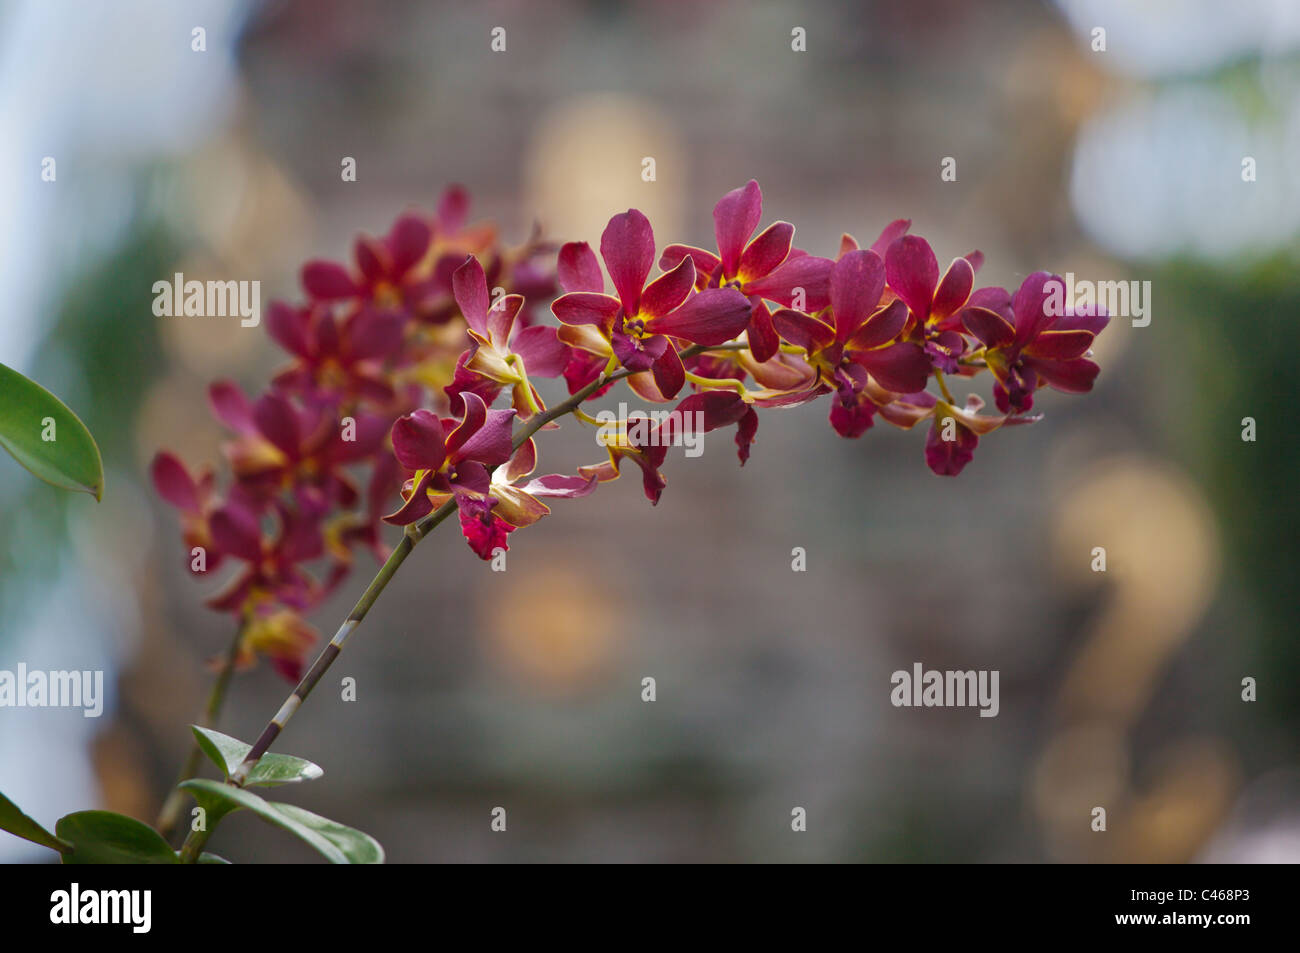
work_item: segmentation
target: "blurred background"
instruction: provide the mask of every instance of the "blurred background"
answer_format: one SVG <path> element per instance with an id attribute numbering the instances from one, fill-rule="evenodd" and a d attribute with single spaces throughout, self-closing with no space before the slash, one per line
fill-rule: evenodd
<path id="1" fill-rule="evenodd" d="M 223 432 L 206 410 L 206 381 L 225 375 L 256 389 L 283 358 L 260 327 L 153 317 L 151 284 L 174 274 L 261 280 L 263 299 L 297 296 L 297 269 L 308 256 L 344 258 L 357 231 L 379 234 L 407 207 L 431 208 L 445 185 L 458 181 L 512 242 L 538 221 L 558 238 L 596 241 L 608 215 L 634 205 L 649 214 L 660 240 L 711 244 L 713 202 L 752 176 L 764 186 L 765 220 L 795 221 L 801 248 L 834 256 L 842 230 L 869 243 L 889 219 L 910 216 L 944 262 L 977 246 L 988 256 L 980 283 L 1013 286 L 1040 267 L 1084 279 L 1151 281 L 1151 325 L 1116 320 L 1097 343 L 1102 377 L 1086 399 L 1045 392 L 1042 424 L 990 436 L 960 479 L 935 478 L 922 462 L 923 435 L 878 426 L 856 442 L 834 436 L 823 403 L 764 415 L 751 462 L 739 470 L 727 435 L 712 436 L 698 460 L 670 454 L 668 491 L 652 510 L 634 477 L 606 487 L 514 538 L 507 573 L 493 573 L 448 531 L 417 550 L 277 748 L 319 761 L 326 776 L 285 798 L 376 835 L 393 861 L 1300 861 L 1300 651 L 1292 609 L 1300 535 L 1290 411 L 1300 403 L 1291 351 L 1299 305 L 1300 8 L 1288 0 L 804 2 L 347 3 L 342 0 L 96 4 L 10 0 L 0 7 L 0 294 L 0 359 L 51 387 L 84 419 L 104 450 L 108 491 L 102 504 L 57 493 L 0 458 L 0 668 L 104 669 L 110 694 L 104 718 L 46 709 L 0 711 L 0 789 L 48 827 L 63 813 L 97 805 L 152 820 L 184 754 L 210 678 L 203 663 L 229 642 L 228 619 L 199 605 L 217 587 L 188 577 L 175 514 L 153 496 L 146 468 L 159 447 L 215 465 Z M 890 673 L 912 667 L 1000 670 L 1000 714 L 890 706 Z M 290 687 L 266 663 L 236 678 L 219 728 L 251 741 Z M 212 850 L 237 860 L 309 860 L 308 849 L 237 814 L 213 837 Z M 570 425 L 547 438 L 548 470 L 599 460 L 590 432 Z M 365 563 L 312 621 L 328 636 L 370 576 Z M 2 836 L 0 860 L 47 859 L 42 849 Z M 494 806 L 508 809 L 508 833 L 489 830 Z M 57 182 L 40 181 L 42 157 L 57 157 Z M 339 677 L 356 678 L 357 701 L 340 700 Z M 341 157 L 356 158 L 357 182 L 340 181 Z M 807 809 L 807 832 L 791 832 L 792 808 Z M 1091 831 L 1093 807 L 1107 808 L 1107 832 Z M 807 550 L 807 572 L 791 572 L 792 548 Z M 640 701 L 645 676 L 657 679 L 657 702 Z M 657 181 L 641 181 L 642 157 L 656 158 Z M 1258 680 L 1258 701 L 1241 700 L 1244 677 Z M 506 52 L 490 51 L 495 26 L 506 28 Z M 192 28 L 206 29 L 206 52 L 191 51 Z M 1107 549 L 1107 572 L 1091 571 L 1096 546 Z M 1257 420 L 1257 441 L 1242 441 L 1243 417 Z"/>

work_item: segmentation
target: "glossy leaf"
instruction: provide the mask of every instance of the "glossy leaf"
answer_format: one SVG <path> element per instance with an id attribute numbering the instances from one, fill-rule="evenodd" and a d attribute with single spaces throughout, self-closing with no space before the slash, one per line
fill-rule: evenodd
<path id="1" fill-rule="evenodd" d="M 316 779 L 323 775 L 323 770 L 313 762 L 290 755 L 268 753 L 261 758 L 245 782 L 246 786 L 270 786 Z M 192 730 L 199 745 L 211 761 L 221 769 L 227 779 L 238 767 L 251 749 L 250 745 L 212 729 L 191 725 Z"/>
<path id="2" fill-rule="evenodd" d="M 92 810 L 68 814 L 56 823 L 56 835 L 71 845 L 71 849 L 63 854 L 64 864 L 171 864 L 179 862 L 171 846 L 153 829 L 139 820 L 109 811 Z"/>
<path id="3" fill-rule="evenodd" d="M 94 439 L 79 418 L 52 393 L 11 368 L 0 363 L 0 445 L 35 476 L 59 488 L 87 492 L 98 500 L 102 498 L 104 483 L 101 455 Z"/>
<path id="4" fill-rule="evenodd" d="M 293 805 L 270 802 L 251 792 L 212 780 L 192 779 L 181 783 L 179 787 L 188 790 L 209 803 L 217 802 L 227 806 L 227 810 L 245 808 L 257 814 L 265 820 L 296 835 L 333 863 L 348 864 L 383 863 L 384 855 L 381 845 L 368 835 Z"/>
<path id="5" fill-rule="evenodd" d="M 9 799 L 0 792 L 0 828 L 14 835 L 40 845 L 62 852 L 71 849 L 71 845 L 45 830 L 41 825 L 25 814 Z"/>

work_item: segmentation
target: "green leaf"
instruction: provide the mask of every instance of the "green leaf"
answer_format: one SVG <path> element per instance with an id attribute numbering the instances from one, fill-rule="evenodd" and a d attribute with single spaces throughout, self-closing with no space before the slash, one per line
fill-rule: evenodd
<path id="1" fill-rule="evenodd" d="M 102 498 L 104 483 L 101 455 L 94 439 L 79 418 L 52 393 L 7 366 L 0 364 L 0 445 L 35 476 L 59 488 L 87 492 L 98 500 Z"/>
<path id="2" fill-rule="evenodd" d="M 197 798 L 203 797 L 230 805 L 229 809 L 246 808 L 271 823 L 291 832 L 307 843 L 333 863 L 346 864 L 383 863 L 384 855 L 381 845 L 368 835 L 293 805 L 270 802 L 251 792 L 209 779 L 192 779 L 181 783 L 179 787 L 193 792 Z"/>
<path id="3" fill-rule="evenodd" d="M 231 865 L 232 862 L 218 855 L 206 851 L 201 852 L 196 862 L 198 864 L 210 864 Z M 174 852 L 179 861 L 180 850 Z"/>
<path id="4" fill-rule="evenodd" d="M 313 762 L 290 755 L 269 753 L 264 755 L 250 773 L 245 785 L 270 786 L 316 779 L 323 775 L 323 770 Z M 227 779 L 238 767 L 251 749 L 250 745 L 214 730 L 192 725 L 192 730 L 200 747 L 213 763 L 223 771 Z"/>
<path id="5" fill-rule="evenodd" d="M 178 862 L 175 852 L 158 833 L 141 821 L 109 811 L 93 810 L 68 814 L 56 823 L 56 835 L 71 844 L 72 849 L 63 855 L 64 864 L 172 864 Z"/>
<path id="6" fill-rule="evenodd" d="M 0 792 L 0 828 L 28 841 L 62 852 L 70 850 L 72 845 L 50 833 L 34 820 L 25 814 L 11 801 Z"/>

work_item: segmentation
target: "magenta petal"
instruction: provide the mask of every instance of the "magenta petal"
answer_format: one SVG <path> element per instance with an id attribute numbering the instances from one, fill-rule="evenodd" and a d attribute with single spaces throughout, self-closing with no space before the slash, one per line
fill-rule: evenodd
<path id="1" fill-rule="evenodd" d="M 495 400 L 503 388 L 501 384 L 466 368 L 464 362 L 477 351 L 477 346 L 462 353 L 458 359 L 452 382 L 445 387 L 444 391 L 448 398 L 448 409 L 453 415 L 463 416 L 465 407 L 462 395 L 472 392 L 479 395 L 486 404 Z"/>
<path id="2" fill-rule="evenodd" d="M 641 293 L 654 261 L 654 239 L 651 226 L 646 216 L 635 208 L 612 217 L 602 234 L 600 252 L 625 312 L 630 315 L 638 313 Z"/>
<path id="3" fill-rule="evenodd" d="M 832 396 L 829 414 L 829 421 L 834 430 L 841 436 L 848 439 L 856 439 L 872 427 L 876 410 L 874 403 L 863 393 L 849 390 Z"/>
<path id="4" fill-rule="evenodd" d="M 464 460 L 458 464 L 456 477 L 451 487 L 461 503 L 465 498 L 472 498 L 474 494 L 485 496 L 489 493 L 491 486 L 491 476 L 485 464 L 474 460 Z"/>
<path id="5" fill-rule="evenodd" d="M 513 409 L 487 410 L 485 420 L 481 427 L 466 436 L 465 440 L 453 451 L 450 439 L 447 446 L 457 461 L 468 461 L 480 463 L 486 466 L 495 466 L 505 463 L 512 454 L 512 424 L 515 414 Z M 481 399 L 473 393 L 463 394 L 467 407 L 475 401 L 482 405 Z"/>
<path id="6" fill-rule="evenodd" d="M 522 358 L 527 372 L 531 377 L 557 377 L 565 371 L 569 357 L 569 348 L 557 337 L 557 330 L 553 327 L 537 325 L 520 330 L 514 336 L 510 345 L 510 350 Z"/>
<path id="7" fill-rule="evenodd" d="M 1059 391 L 1076 394 L 1090 392 L 1100 369 L 1098 365 L 1092 361 L 1084 358 L 1056 361 L 1025 357 L 1024 364 L 1026 368 L 1037 373 L 1050 386 Z"/>
<path id="8" fill-rule="evenodd" d="M 568 392 L 572 395 L 594 381 L 600 376 L 607 362 L 605 358 L 577 348 L 570 348 L 569 359 L 564 371 L 564 375 Z M 607 383 L 592 394 L 590 400 L 604 395 L 614 384 Z"/>
<path id="9" fill-rule="evenodd" d="M 436 219 L 439 229 L 445 233 L 454 233 L 459 230 L 467 218 L 469 205 L 469 195 L 461 185 L 451 185 L 444 191 L 439 200 L 436 211 Z"/>
<path id="10" fill-rule="evenodd" d="M 922 348 L 914 343 L 904 342 L 887 347 L 853 354 L 854 360 L 863 366 L 882 387 L 894 393 L 911 393 L 922 390 L 928 381 L 931 363 Z"/>
<path id="11" fill-rule="evenodd" d="M 1014 325 L 1014 312 L 1012 306 L 1010 294 L 1004 288 L 993 286 L 977 289 L 970 296 L 967 302 L 967 307 L 978 307 L 987 309 L 1002 317 L 1010 325 Z"/>
<path id="12" fill-rule="evenodd" d="M 834 264 L 830 284 L 830 296 L 837 341 L 847 341 L 877 309 L 885 287 L 885 270 L 883 261 L 873 252 L 865 250 L 849 251 Z"/>
<path id="13" fill-rule="evenodd" d="M 414 215 L 407 214 L 399 218 L 392 228 L 387 240 L 388 248 L 392 258 L 392 269 L 395 276 L 401 276 L 422 259 L 428 249 L 432 236 L 431 228 L 424 220 Z"/>
<path id="14" fill-rule="evenodd" d="M 908 310 L 902 299 L 896 299 L 887 306 L 876 310 L 847 342 L 845 347 L 849 350 L 868 350 L 877 348 L 895 339 L 903 330 L 907 321 Z"/>
<path id="15" fill-rule="evenodd" d="M 155 456 L 151 466 L 151 476 L 153 484 L 161 497 L 182 512 L 197 514 L 201 507 L 197 486 L 183 465 L 173 454 L 161 452 Z"/>
<path id="16" fill-rule="evenodd" d="M 308 325 L 311 318 L 306 310 L 291 307 L 277 300 L 271 304 L 267 317 L 267 330 L 271 337 L 287 351 L 295 356 L 304 357 L 309 356 Z"/>
<path id="17" fill-rule="evenodd" d="M 753 407 L 748 407 L 738 423 L 735 438 L 738 458 L 741 466 L 744 466 L 750 457 L 751 447 L 754 442 L 759 424 L 759 418 Z"/>
<path id="18" fill-rule="evenodd" d="M 604 280 L 598 260 L 587 242 L 569 242 L 562 246 L 558 255 L 557 266 L 557 276 L 560 287 L 566 292 L 604 292 Z"/>
<path id="19" fill-rule="evenodd" d="M 426 409 L 419 409 L 409 415 L 399 417 L 392 427 L 392 441 L 395 455 L 400 463 L 409 470 L 439 470 L 446 457 L 446 444 L 444 428 L 436 414 Z"/>
<path id="20" fill-rule="evenodd" d="M 956 258 L 951 264 L 935 293 L 932 311 L 933 317 L 944 318 L 954 313 L 966 303 L 970 295 L 974 280 L 974 268 L 966 258 Z"/>
<path id="21" fill-rule="evenodd" d="M 653 318 L 665 315 L 682 304 L 694 288 L 696 275 L 693 261 L 688 255 L 668 272 L 647 285 L 642 294 L 640 309 L 642 315 Z"/>
<path id="22" fill-rule="evenodd" d="M 224 506 L 213 513 L 210 523 L 213 540 L 220 552 L 251 562 L 258 562 L 262 558 L 261 529 L 256 515 L 246 507 L 232 503 Z"/>
<path id="23" fill-rule="evenodd" d="M 288 563 L 305 562 L 319 557 L 324 552 L 324 540 L 317 519 L 304 517 L 286 509 L 281 511 L 282 529 L 277 545 L 277 556 Z"/>
<path id="24" fill-rule="evenodd" d="M 357 411 L 354 419 L 356 427 L 353 440 L 344 440 L 336 430 L 331 448 L 331 460 L 342 463 L 348 463 L 364 460 L 380 453 L 383 446 L 384 438 L 391 429 L 385 416 Z"/>
<path id="25" fill-rule="evenodd" d="M 751 309 L 748 298 L 733 288 L 714 288 L 696 293 L 683 305 L 667 315 L 654 319 L 646 324 L 648 330 L 681 338 L 702 345 L 720 345 L 734 338 L 748 325 Z"/>
<path id="26" fill-rule="evenodd" d="M 659 261 L 659 268 L 666 272 L 677 266 L 683 258 L 690 257 L 695 265 L 697 287 L 704 287 L 720 264 L 720 259 L 712 253 L 700 248 L 681 244 L 671 244 L 664 249 Z"/>
<path id="27" fill-rule="evenodd" d="M 660 392 L 665 398 L 670 399 L 677 395 L 685 384 L 685 370 L 679 355 L 670 344 L 655 361 L 652 367 L 655 383 Z"/>
<path id="28" fill-rule="evenodd" d="M 1010 345 L 1015 337 L 1015 328 L 996 312 L 982 307 L 967 307 L 961 313 L 961 318 L 966 329 L 984 345 L 991 348 L 1001 348 Z"/>
<path id="29" fill-rule="evenodd" d="M 345 299 L 357 296 L 361 291 L 343 266 L 335 262 L 320 260 L 313 260 L 304 265 L 301 274 L 301 282 L 308 295 L 315 299 L 325 301 Z"/>
<path id="30" fill-rule="evenodd" d="M 775 269 L 788 257 L 792 244 L 794 233 L 794 226 L 786 222 L 777 222 L 767 228 L 750 242 L 742 253 L 739 264 L 739 274 L 747 281 L 765 276 Z"/>
<path id="31" fill-rule="evenodd" d="M 1051 360 L 1069 360 L 1081 357 L 1086 353 L 1092 344 L 1094 336 L 1091 332 L 1080 329 L 1072 330 L 1058 330 L 1054 328 L 1038 335 L 1035 339 L 1025 346 L 1023 353 L 1029 356 Z"/>
<path id="32" fill-rule="evenodd" d="M 339 349 L 340 338 L 337 325 L 333 316 L 328 311 L 320 313 L 313 327 L 314 339 L 313 355 L 317 358 L 328 356 L 337 356 Z"/>
<path id="33" fill-rule="evenodd" d="M 737 274 L 742 253 L 746 243 L 757 226 L 762 214 L 762 194 L 758 183 L 751 179 L 745 186 L 728 192 L 715 206 L 713 212 L 715 235 L 725 276 L 731 277 Z"/>
<path id="34" fill-rule="evenodd" d="M 781 309 L 774 313 L 772 318 L 775 329 L 784 340 L 813 354 L 828 347 L 834 342 L 835 334 L 834 329 L 823 321 L 802 312 L 789 309 Z"/>
<path id="35" fill-rule="evenodd" d="M 899 219 L 893 221 L 884 228 L 876 240 L 872 244 L 869 249 L 884 259 L 890 246 L 907 232 L 911 225 L 911 219 Z"/>
<path id="36" fill-rule="evenodd" d="M 735 423 L 745 416 L 748 406 L 738 393 L 731 391 L 707 390 L 690 395 L 677 404 L 664 426 L 667 437 L 672 438 L 676 435 L 678 427 L 688 428 L 701 432 L 706 432 Z M 690 417 L 687 425 L 688 415 L 700 414 L 699 418 Z"/>
<path id="37" fill-rule="evenodd" d="M 502 297 L 489 308 L 487 319 L 488 338 L 496 347 L 505 348 L 511 336 L 516 317 L 524 305 L 524 298 L 517 294 L 509 294 Z"/>
<path id="38" fill-rule="evenodd" d="M 948 441 L 941 438 L 947 417 L 941 417 L 936 414 L 926 440 L 925 455 L 927 463 L 933 472 L 939 475 L 957 476 L 973 458 L 973 454 L 979 439 L 974 433 L 958 422 L 950 429 L 955 439 Z"/>
<path id="39" fill-rule="evenodd" d="M 465 409 L 461 421 L 448 435 L 446 441 L 446 448 L 448 455 L 454 458 L 457 452 L 470 436 L 483 426 L 487 419 L 487 403 L 476 393 L 467 391 L 461 394 Z"/>
<path id="40" fill-rule="evenodd" d="M 472 550 L 483 560 L 491 560 L 497 551 L 508 551 L 508 534 L 516 528 L 492 514 L 488 504 L 474 501 L 460 505 L 458 513 L 463 535 Z"/>
<path id="41" fill-rule="evenodd" d="M 391 260 L 391 256 L 385 244 L 367 235 L 360 235 L 354 245 L 354 257 L 365 282 L 376 283 L 386 276 Z"/>
<path id="42" fill-rule="evenodd" d="M 1046 305 L 1054 283 L 1061 290 L 1057 292 L 1063 295 L 1064 284 L 1060 278 L 1044 271 L 1039 271 L 1028 276 L 1015 294 L 1012 304 L 1015 317 L 1016 342 L 1022 344 L 1030 340 L 1040 331 L 1052 323 L 1052 317 L 1046 314 Z"/>
<path id="43" fill-rule="evenodd" d="M 615 331 L 611 336 L 611 348 L 622 366 L 634 373 L 650 369 L 669 347 L 668 339 L 662 335 L 651 335 L 640 339 L 620 331 Z"/>
<path id="44" fill-rule="evenodd" d="M 749 323 L 747 329 L 747 339 L 753 359 L 762 365 L 779 353 L 780 339 L 773 323 L 771 314 L 765 302 L 759 296 L 753 296 Z"/>
<path id="45" fill-rule="evenodd" d="M 359 311 L 349 318 L 346 327 L 347 357 L 354 361 L 388 357 L 402 345 L 404 334 L 403 329 L 404 319 L 401 314 L 374 311 L 367 308 Z"/>
<path id="46" fill-rule="evenodd" d="M 482 335 L 487 336 L 487 319 L 490 300 L 485 274 L 481 263 L 472 256 L 468 256 L 464 262 L 452 275 L 452 284 L 454 297 L 469 327 Z"/>
<path id="47" fill-rule="evenodd" d="M 298 416 L 292 404 L 284 397 L 276 393 L 269 393 L 254 403 L 252 410 L 253 419 L 258 429 L 265 438 L 291 459 L 296 459 L 300 453 L 302 437 Z"/>
<path id="48" fill-rule="evenodd" d="M 915 316 L 922 321 L 928 319 L 939 278 L 938 263 L 930 244 L 918 236 L 905 235 L 890 245 L 886 254 L 886 270 L 889 286 L 904 301 Z"/>
<path id="49" fill-rule="evenodd" d="M 245 435 L 253 433 L 256 429 L 252 418 L 251 409 L 245 396 L 237 385 L 227 380 L 213 381 L 209 388 L 209 403 L 216 417 L 234 432 Z"/>
<path id="50" fill-rule="evenodd" d="M 608 295 L 591 292 L 571 292 L 557 298 L 552 304 L 551 309 L 556 318 L 563 324 L 572 325 L 593 325 L 599 327 L 608 333 L 621 307 L 619 300 Z"/>
<path id="51" fill-rule="evenodd" d="M 830 278 L 835 263 L 830 259 L 797 253 L 794 249 L 785 262 L 767 276 L 757 281 L 747 283 L 745 287 L 746 292 L 775 302 L 785 307 L 811 312 L 819 311 L 828 306 Z M 796 300 L 800 289 L 803 293 L 801 302 Z"/>
<path id="52" fill-rule="evenodd" d="M 1104 308 L 1085 309 L 1077 311 L 1071 308 L 1052 325 L 1052 331 L 1082 330 L 1090 332 L 1095 336 L 1101 332 L 1108 325 L 1109 317 Z"/>
<path id="53" fill-rule="evenodd" d="M 427 485 L 431 475 L 426 472 L 422 478 L 415 483 L 409 496 L 398 510 L 393 513 L 382 517 L 383 521 L 393 525 L 404 526 L 415 522 L 432 512 L 434 507 L 427 493 Z"/>

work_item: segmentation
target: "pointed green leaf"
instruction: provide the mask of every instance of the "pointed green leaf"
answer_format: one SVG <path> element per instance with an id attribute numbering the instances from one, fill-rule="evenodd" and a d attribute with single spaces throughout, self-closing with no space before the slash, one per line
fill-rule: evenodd
<path id="1" fill-rule="evenodd" d="M 322 769 L 313 762 L 290 755 L 270 753 L 263 756 L 251 772 L 245 784 L 255 786 L 270 786 L 316 779 L 323 774 Z M 209 759 L 223 771 L 227 779 L 238 767 L 251 749 L 250 745 L 215 730 L 192 725 L 192 730 L 199 745 Z"/>
<path id="2" fill-rule="evenodd" d="M 71 845 L 73 849 L 63 854 L 63 864 L 170 864 L 178 862 L 175 852 L 158 833 L 141 821 L 109 811 L 91 810 L 66 815 L 56 823 L 56 834 Z"/>
<path id="3" fill-rule="evenodd" d="M 11 801 L 0 792 L 0 828 L 19 837 L 60 852 L 71 850 L 71 845 L 45 830 L 42 826 L 26 815 Z"/>
<path id="4" fill-rule="evenodd" d="M 88 492 L 98 500 L 102 498 L 104 481 L 100 452 L 92 436 L 77 416 L 52 393 L 9 367 L 0 363 L 0 445 L 35 476 L 59 488 Z"/>
<path id="5" fill-rule="evenodd" d="M 384 853 L 380 844 L 368 835 L 293 805 L 270 802 L 251 792 L 209 779 L 192 779 L 181 783 L 180 787 L 211 800 L 224 802 L 236 808 L 247 808 L 269 822 L 293 833 L 311 846 L 333 863 L 354 864 L 383 863 Z"/>

